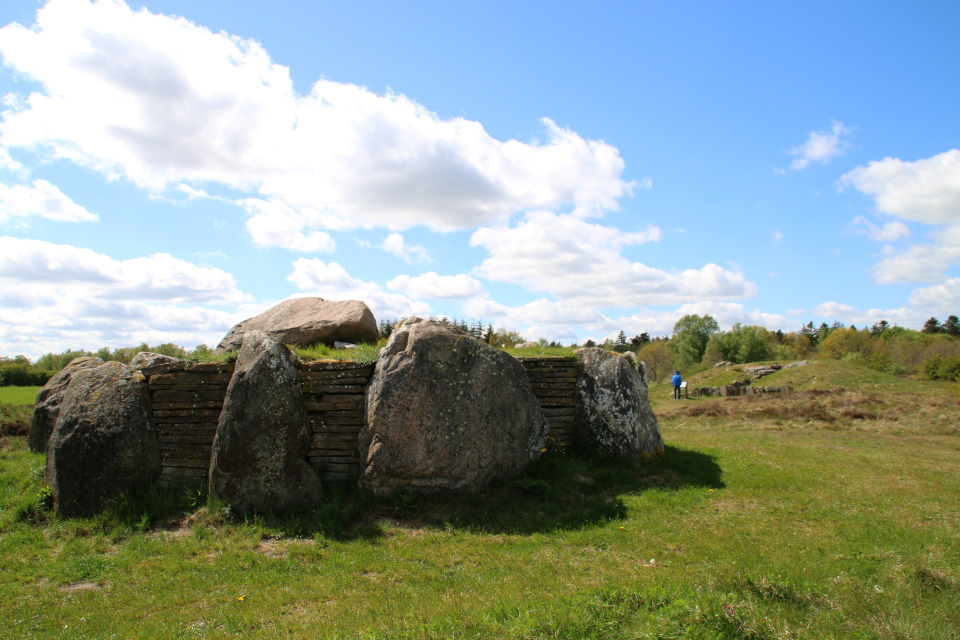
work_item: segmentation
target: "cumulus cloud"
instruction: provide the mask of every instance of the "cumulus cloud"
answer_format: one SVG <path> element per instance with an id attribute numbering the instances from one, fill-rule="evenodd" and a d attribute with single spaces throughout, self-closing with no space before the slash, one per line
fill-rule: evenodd
<path id="1" fill-rule="evenodd" d="M 459 118 L 443 119 L 401 94 L 378 95 L 362 87 L 320 79 L 303 97 L 294 91 L 288 68 L 275 64 L 258 42 L 211 31 L 188 20 L 132 10 L 121 1 L 52 0 L 39 13 L 32 29 L 14 23 L 0 30 L 0 54 L 9 67 L 40 84 L 40 90 L 3 112 L 0 146 L 32 149 L 90 167 L 112 177 L 123 177 L 146 189 L 161 190 L 180 184 L 216 183 L 247 192 L 262 203 L 254 215 L 281 222 L 271 234 L 262 218 L 249 225 L 254 241 L 304 251 L 329 251 L 327 241 L 310 229 L 386 227 L 398 231 L 420 223 L 434 230 L 468 229 L 500 220 L 519 210 L 572 205 L 579 216 L 611 210 L 634 185 L 621 179 L 624 164 L 616 148 L 601 141 L 586 140 L 574 132 L 543 118 L 544 142 L 499 141 L 491 137 L 479 123 Z M 284 218 L 283 206 L 302 217 Z"/>
<path id="2" fill-rule="evenodd" d="M 811 132 L 806 142 L 802 145 L 795 147 L 790 150 L 791 155 L 797 156 L 791 164 L 790 169 L 799 170 L 807 167 L 811 162 L 819 162 L 827 165 L 832 159 L 845 153 L 849 143 L 840 138 L 851 133 L 851 129 L 844 126 L 841 122 L 833 121 L 831 128 L 820 131 Z"/>
<path id="3" fill-rule="evenodd" d="M 471 236 L 471 245 L 484 247 L 491 255 L 475 270 L 478 274 L 495 281 L 514 283 L 536 291 L 547 291 L 564 303 L 598 308 L 672 304 L 703 300 L 715 300 L 755 296 L 756 286 L 741 275 L 710 263 L 699 269 L 668 272 L 629 261 L 621 255 L 622 247 L 660 240 L 661 230 L 652 226 L 641 232 L 630 232 L 587 222 L 572 215 L 563 215 L 550 212 L 531 212 L 517 226 L 501 225 L 480 228 Z"/>
<path id="4" fill-rule="evenodd" d="M 923 308 L 926 313 L 940 313 L 957 314 L 957 310 L 960 306 L 960 278 L 951 278 L 939 284 L 929 287 L 917 289 L 910 293 L 909 301 L 911 305 Z"/>
<path id="5" fill-rule="evenodd" d="M 47 181 L 39 179 L 33 181 L 32 186 L 15 185 L 11 186 L 0 184 L 0 224 L 19 217 L 38 216 L 49 219 L 67 222 L 92 222 L 98 220 L 98 216 L 75 202 L 61 192 L 58 188 Z"/>
<path id="6" fill-rule="evenodd" d="M 335 262 L 326 263 L 318 259 L 301 258 L 293 263 L 293 272 L 286 278 L 306 295 L 313 295 L 332 300 L 360 300 L 366 303 L 378 318 L 391 317 L 395 318 L 412 315 L 431 315 L 432 311 L 429 305 L 421 301 L 413 300 L 399 293 L 387 293 L 375 282 L 365 281 L 352 277 L 341 265 Z"/>
<path id="7" fill-rule="evenodd" d="M 401 292 L 410 297 L 415 298 L 442 299 L 462 299 L 486 295 L 483 285 L 477 280 L 465 274 L 460 274 L 453 276 L 441 276 L 435 272 L 428 272 L 417 276 L 399 275 L 386 283 L 388 289 Z"/>
<path id="8" fill-rule="evenodd" d="M 831 318 L 846 317 L 859 312 L 856 308 L 849 305 L 838 303 L 833 301 L 829 301 L 818 305 L 814 310 L 814 315 L 820 317 Z"/>
<path id="9" fill-rule="evenodd" d="M 869 239 L 881 242 L 893 242 L 906 237 L 910 236 L 910 231 L 908 226 L 902 222 L 896 221 L 888 222 L 881 225 L 874 224 L 862 216 L 858 216 L 850 223 L 856 233 L 862 235 L 867 235 Z"/>
<path id="10" fill-rule="evenodd" d="M 914 244 L 898 252 L 885 250 L 889 255 L 874 266 L 874 276 L 879 283 L 905 282 L 910 283 L 937 281 L 943 279 L 948 268 L 960 260 L 960 150 L 955 149 L 929 158 L 910 162 L 890 157 L 855 168 L 840 179 L 841 187 L 852 186 L 862 193 L 873 198 L 878 211 L 893 217 L 930 226 L 929 236 L 932 242 Z M 852 223 L 874 240 L 889 242 L 908 236 L 910 230 L 905 223 L 897 219 L 877 227 L 859 216 Z"/>
<path id="11" fill-rule="evenodd" d="M 429 250 L 420 245 L 407 245 L 401 233 L 393 232 L 388 235 L 380 246 L 386 251 L 404 260 L 408 263 L 417 262 L 428 262 L 432 261 L 430 257 Z"/>
<path id="12" fill-rule="evenodd" d="M 0 352 L 21 353 L 34 357 L 44 352 L 97 345 L 130 346 L 145 341 L 150 343 L 173 342 L 190 346 L 218 341 L 235 320 L 231 313 L 207 307 L 250 303 L 253 298 L 237 289 L 233 276 L 219 269 L 198 266 L 163 253 L 121 261 L 87 249 L 35 240 L 0 237 Z"/>

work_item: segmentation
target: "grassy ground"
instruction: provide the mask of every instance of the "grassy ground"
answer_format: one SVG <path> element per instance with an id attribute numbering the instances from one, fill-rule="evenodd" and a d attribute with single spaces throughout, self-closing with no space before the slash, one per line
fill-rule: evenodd
<path id="1" fill-rule="evenodd" d="M 268 515 L 239 522 L 201 493 L 150 493 L 123 500 L 95 520 L 59 520 L 46 509 L 41 483 L 43 456 L 28 453 L 23 437 L 0 439 L 0 602 L 5 620 L 0 637 L 405 638 L 960 638 L 960 408 L 950 386 L 900 381 L 862 382 L 890 387 L 819 391 L 809 375 L 812 391 L 781 397 L 713 398 L 674 402 L 652 390 L 667 450 L 665 458 L 640 469 L 572 454 L 546 457 L 525 477 L 473 497 L 375 500 L 328 486 L 324 508 L 290 519 Z"/>
<path id="2" fill-rule="evenodd" d="M 19 387 L 8 386 L 0 388 L 0 437 L 7 436 L 26 436 L 29 430 L 33 412 L 33 407 L 37 393 L 42 387 Z"/>

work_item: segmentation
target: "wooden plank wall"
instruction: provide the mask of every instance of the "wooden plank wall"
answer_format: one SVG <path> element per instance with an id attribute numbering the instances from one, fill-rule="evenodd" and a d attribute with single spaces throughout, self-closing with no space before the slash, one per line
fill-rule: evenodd
<path id="1" fill-rule="evenodd" d="M 579 426 L 576 407 L 577 401 L 576 387 L 578 379 L 583 373 L 583 363 L 560 357 L 534 358 L 519 358 L 525 368 L 535 396 L 550 427 L 549 444 L 555 448 L 571 447 L 576 444 Z"/>
<path id="2" fill-rule="evenodd" d="M 234 368 L 232 364 L 184 364 L 177 369 L 148 376 L 148 384 L 152 393 L 154 419 L 158 429 L 162 456 L 161 487 L 189 487 L 206 482 L 213 442 L 227 387 Z M 365 390 L 373 371 L 373 363 L 318 361 L 301 364 L 301 373 L 304 404 L 312 434 L 308 461 L 324 481 L 349 481 L 358 478 L 360 467 L 357 439 L 365 417 Z M 573 447 L 577 438 L 576 383 L 583 370 L 582 363 L 562 358 L 520 358 L 551 431 L 551 447 Z"/>

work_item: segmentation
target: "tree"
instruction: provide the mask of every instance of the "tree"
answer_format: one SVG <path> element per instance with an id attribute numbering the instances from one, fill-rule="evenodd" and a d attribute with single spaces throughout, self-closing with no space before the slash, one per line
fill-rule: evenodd
<path id="1" fill-rule="evenodd" d="M 489 343 L 491 345 L 498 348 L 512 348 L 516 345 L 525 341 L 523 337 L 519 332 L 511 331 L 501 328 L 497 328 L 492 332 Z"/>
<path id="2" fill-rule="evenodd" d="M 941 333 L 941 328 L 940 323 L 936 317 L 930 317 L 924 324 L 922 331 L 922 333 L 932 334 Z"/>
<path id="3" fill-rule="evenodd" d="M 490 344 L 494 331 L 492 324 L 488 324 L 487 328 L 483 336 L 483 341 Z"/>
<path id="4" fill-rule="evenodd" d="M 670 376 L 673 370 L 673 352 L 668 342 L 658 340 L 648 344 L 637 353 L 637 359 L 645 364 L 649 382 L 659 382 Z"/>
<path id="5" fill-rule="evenodd" d="M 616 338 L 613 350 L 620 353 L 623 353 L 628 350 L 626 334 L 621 330 Z"/>
<path id="6" fill-rule="evenodd" d="M 704 355 L 711 336 L 720 330 L 717 322 L 711 315 L 704 315 L 688 314 L 679 319 L 673 329 L 673 337 L 670 342 L 675 355 L 675 366 L 684 369 L 699 364 Z"/>
<path id="7" fill-rule="evenodd" d="M 950 315 L 941 327 L 941 332 L 953 336 L 960 336 L 960 319 L 955 315 Z"/>
<path id="8" fill-rule="evenodd" d="M 634 351 L 638 351 L 648 344 L 651 340 L 649 335 L 645 332 L 641 333 L 641 334 L 630 339 L 630 344 Z"/>
<path id="9" fill-rule="evenodd" d="M 596 347 L 596 343 L 592 339 L 588 339 L 584 344 L 584 348 L 591 348 Z"/>
<path id="10" fill-rule="evenodd" d="M 889 328 L 889 324 L 886 320 L 882 320 L 875 324 L 871 327 L 870 332 L 872 336 L 880 336 Z"/>

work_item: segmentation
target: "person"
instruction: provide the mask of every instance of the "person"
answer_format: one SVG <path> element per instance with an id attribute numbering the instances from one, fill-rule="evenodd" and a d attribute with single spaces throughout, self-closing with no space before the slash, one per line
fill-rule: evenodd
<path id="1" fill-rule="evenodd" d="M 679 371 L 676 371 L 672 379 L 673 384 L 674 388 L 674 399 L 680 399 L 680 392 L 682 381 Z"/>

